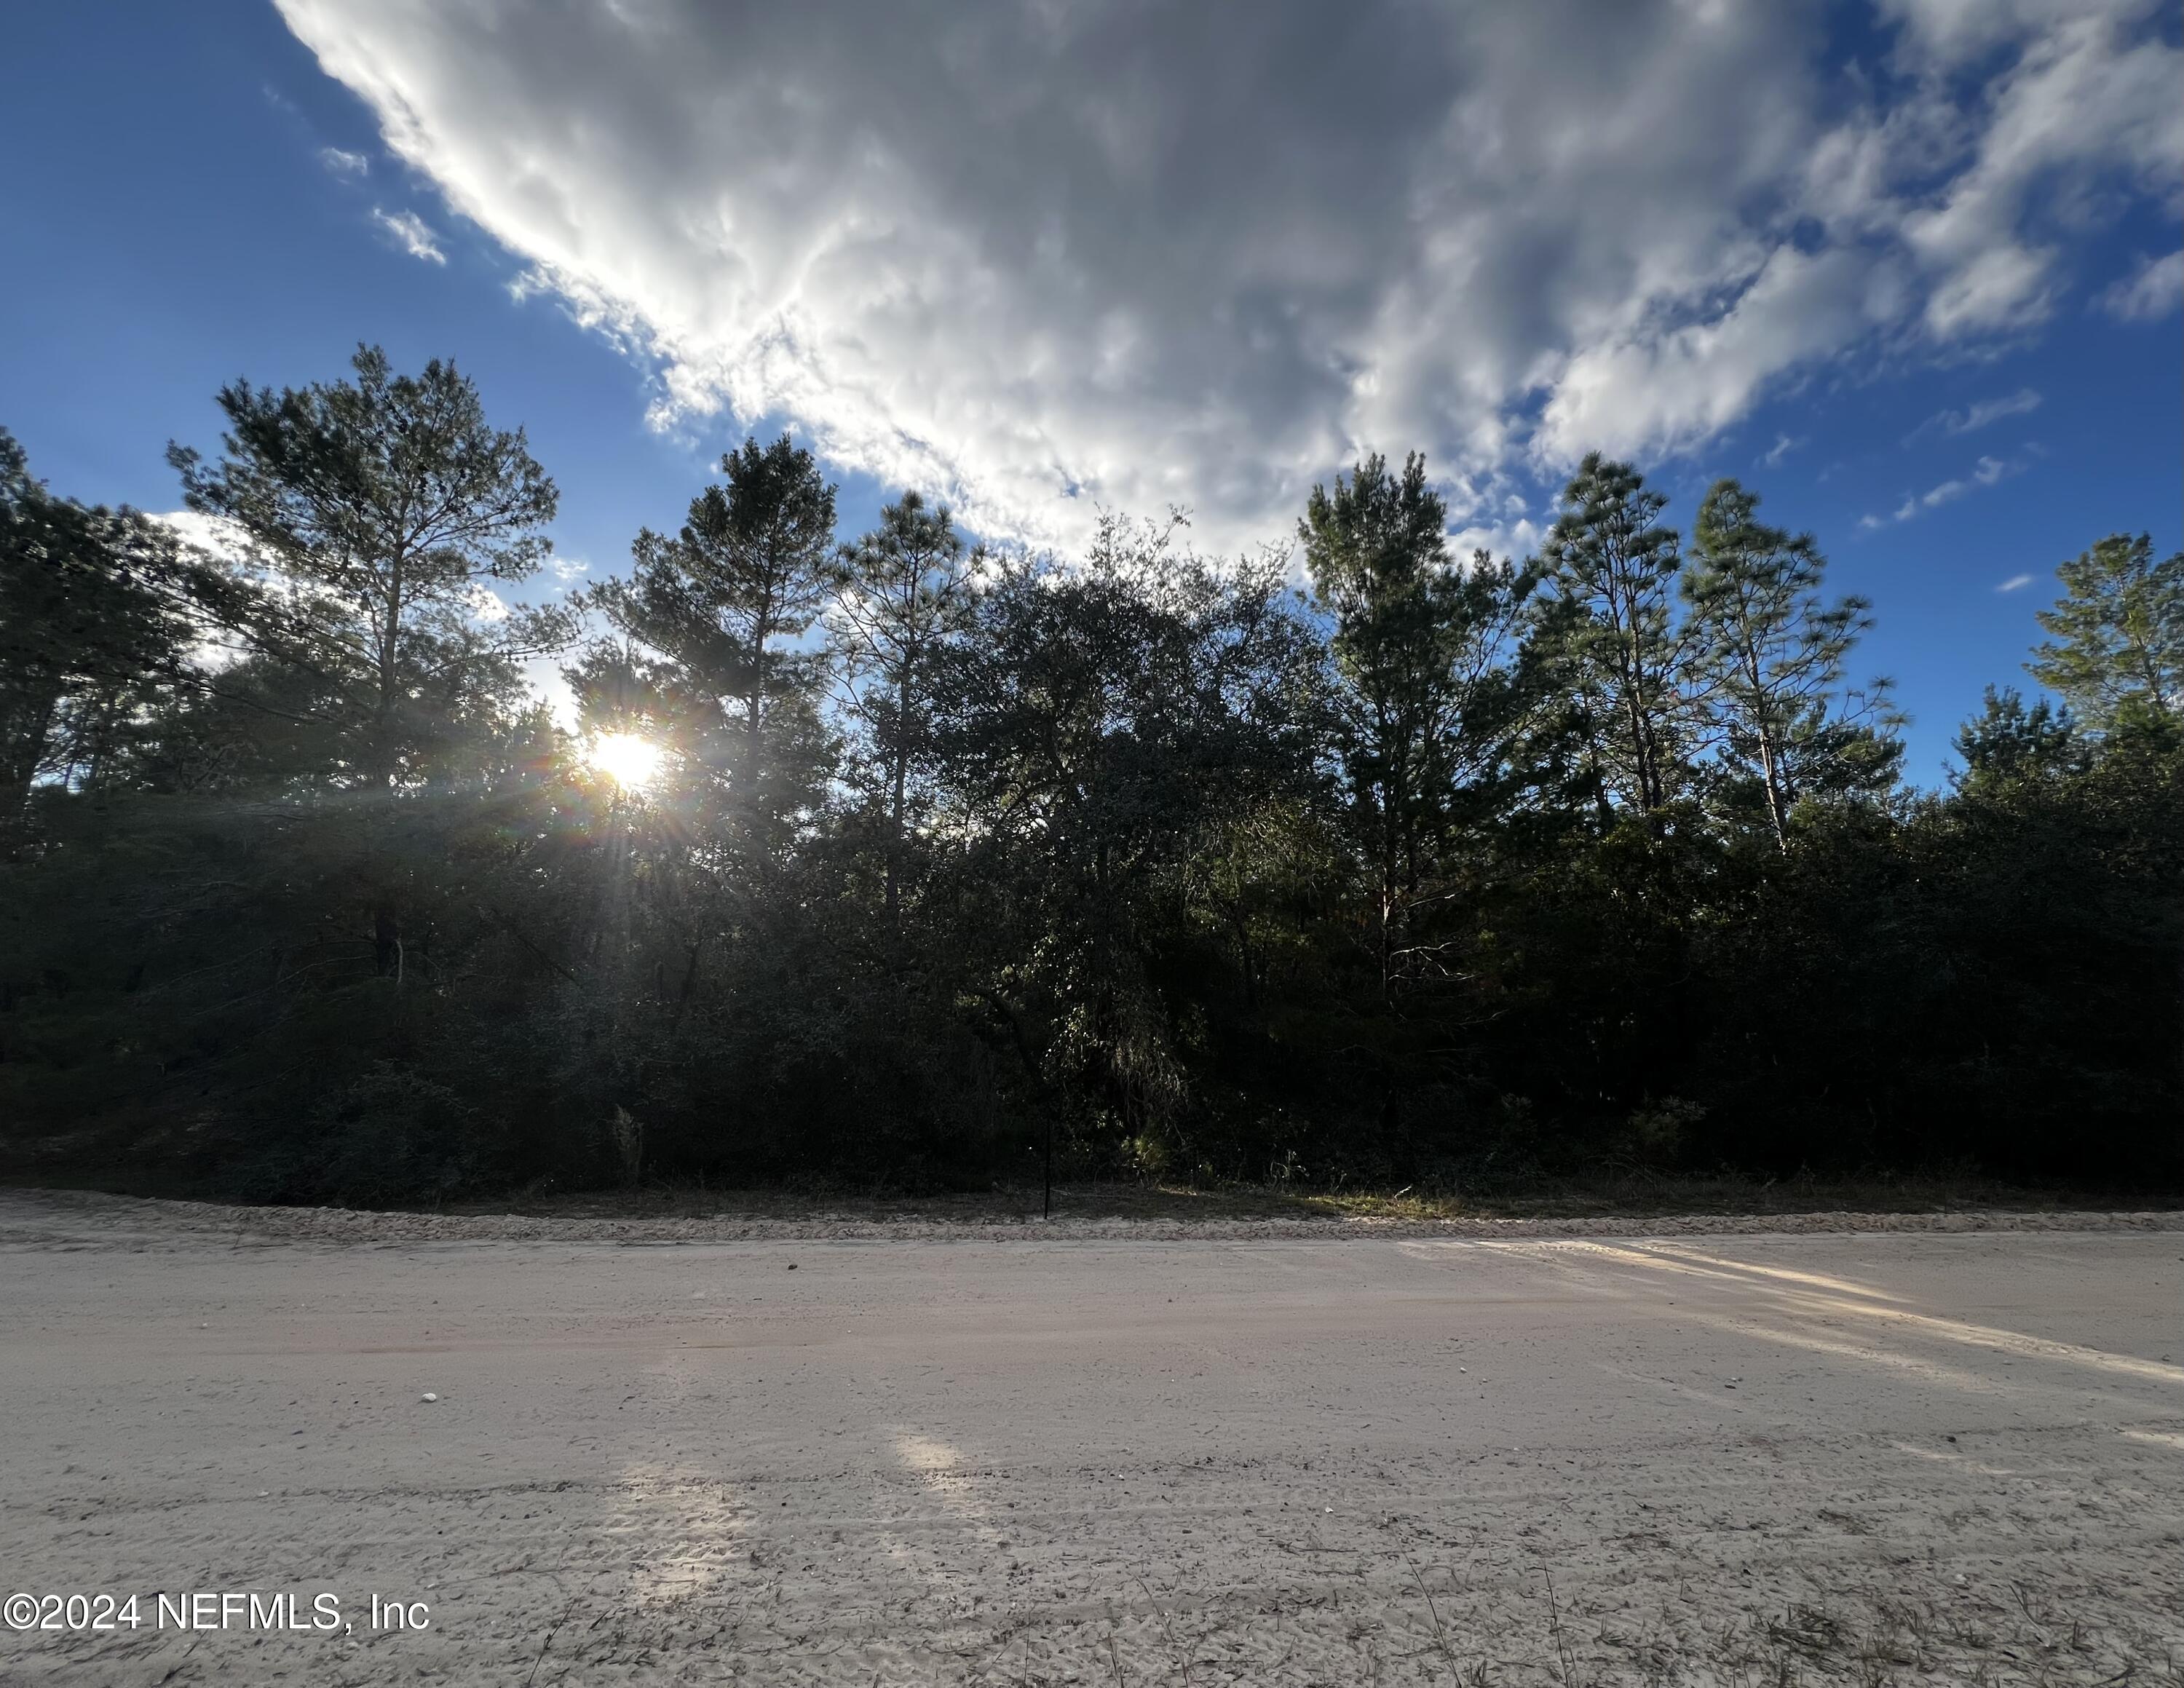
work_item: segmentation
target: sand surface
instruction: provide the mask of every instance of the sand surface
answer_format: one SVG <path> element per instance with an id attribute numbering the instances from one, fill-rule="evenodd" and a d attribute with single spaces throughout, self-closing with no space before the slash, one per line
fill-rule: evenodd
<path id="1" fill-rule="evenodd" d="M 602 1237 L 596 1224 L 298 1216 L 0 1191 L 0 1593 L 138 1595 L 140 1627 L 0 1634 L 0 1682 L 20 1683 L 1507 1684 L 2184 1683 L 2184 1231 L 2176 1215 L 1936 1224 L 1622 1222 L 1589 1236 L 1212 1227 L 906 1233 Z M 276 1596 L 337 1596 L 342 1626 L 320 1631 L 154 1622 L 159 1592 Z M 429 1607 L 422 1631 L 372 1626 L 373 1596 Z"/>

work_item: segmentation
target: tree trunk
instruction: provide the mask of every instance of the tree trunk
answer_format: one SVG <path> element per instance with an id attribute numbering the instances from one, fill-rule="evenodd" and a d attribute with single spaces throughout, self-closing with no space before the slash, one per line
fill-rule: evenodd
<path id="1" fill-rule="evenodd" d="M 7 712 L 5 723 L 4 763 L 0 763 L 0 804 L 6 805 L 0 814 L 0 839 L 22 824 L 31 790 L 44 754 L 61 690 L 56 684 L 35 694 L 20 698 Z"/>
<path id="2" fill-rule="evenodd" d="M 381 978 L 397 972 L 401 963 L 400 928 L 393 910 L 382 905 L 373 911 L 375 971 Z"/>
<path id="3" fill-rule="evenodd" d="M 905 832 L 907 762 L 907 720 L 909 706 L 909 677 L 906 665 L 898 683 L 895 744 L 893 750 L 891 804 L 884 884 L 884 905 L 890 925 L 899 922 L 899 882 Z"/>
<path id="4" fill-rule="evenodd" d="M 1787 853 L 1786 802 L 1779 776 L 1777 759 L 1770 733 L 1763 726 L 1758 734 L 1769 818 L 1780 852 Z"/>
<path id="5" fill-rule="evenodd" d="M 755 826 L 756 779 L 760 751 L 761 688 L 755 686 L 744 694 L 744 701 L 746 715 L 744 742 L 738 798 L 739 802 L 750 807 Z"/>
<path id="6" fill-rule="evenodd" d="M 375 769 L 391 794 L 397 783 L 397 758 L 393 723 L 398 692 L 398 634 L 404 604 L 403 558 L 398 549 L 390 559 L 384 622 L 380 631 L 378 655 L 379 696 L 372 749 Z"/>
<path id="7" fill-rule="evenodd" d="M 1382 817 L 1379 946 L 1381 989 L 1384 1003 L 1392 998 L 1392 960 L 1397 889 L 1396 852 L 1391 821 L 1384 811 Z"/>

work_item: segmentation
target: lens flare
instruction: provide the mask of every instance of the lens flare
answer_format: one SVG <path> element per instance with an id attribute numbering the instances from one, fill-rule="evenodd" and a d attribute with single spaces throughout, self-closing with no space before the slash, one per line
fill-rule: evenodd
<path id="1" fill-rule="evenodd" d="M 592 766 L 625 788 L 641 788 L 658 774 L 662 755 L 657 746 L 635 734 L 613 733 L 600 736 L 593 745 L 588 756 Z"/>

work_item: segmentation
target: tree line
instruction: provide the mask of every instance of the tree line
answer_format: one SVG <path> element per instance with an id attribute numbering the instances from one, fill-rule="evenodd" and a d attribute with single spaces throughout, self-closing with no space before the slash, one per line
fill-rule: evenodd
<path id="1" fill-rule="evenodd" d="M 1950 790 L 1908 789 L 1889 684 L 1855 671 L 1869 605 L 1830 593 L 1815 539 L 1769 525 L 1754 492 L 1722 480 L 1680 531 L 1639 472 L 1596 454 L 1577 468 L 1536 557 L 1454 556 L 1423 458 L 1368 458 L 1311 493 L 1290 547 L 1215 562 L 1190 549 L 1186 522 L 1104 517 L 1082 556 L 970 543 L 946 508 L 908 492 L 846 539 L 820 466 L 786 437 L 732 450 L 672 530 L 638 533 L 627 571 L 543 608 L 502 597 L 546 561 L 555 485 L 452 364 L 405 376 L 364 348 L 348 377 L 298 389 L 224 388 L 220 451 L 170 448 L 186 500 L 224 539 L 201 550 L 164 522 L 55 495 L 0 433 L 0 1145 L 6 1165 L 294 1200 L 393 1201 L 655 1175 L 955 1184 L 1027 1174 L 1047 1145 L 1078 1174 L 1474 1186 L 1601 1166 L 1774 1173 L 1925 1168 L 2153 1184 L 2184 1173 L 2184 564 L 2121 533 L 2065 563 L 2030 669 L 2053 698 L 1992 688 L 1959 733 Z M 523 673 L 542 657 L 563 666 L 578 722 L 560 727 Z"/>

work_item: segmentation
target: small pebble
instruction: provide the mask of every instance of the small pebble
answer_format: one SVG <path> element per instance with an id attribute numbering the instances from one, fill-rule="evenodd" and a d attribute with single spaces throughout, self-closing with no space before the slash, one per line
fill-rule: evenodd
<path id="1" fill-rule="evenodd" d="M 421 1395 L 421 1401 L 425 1403 L 436 1403 L 438 1398 L 437 1393 L 427 1391 Z"/>

